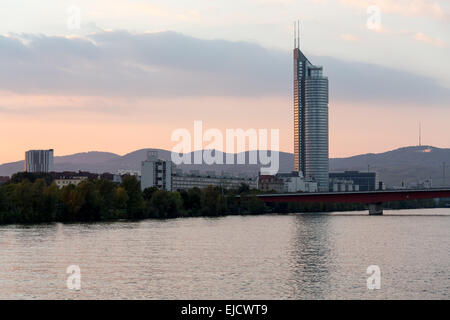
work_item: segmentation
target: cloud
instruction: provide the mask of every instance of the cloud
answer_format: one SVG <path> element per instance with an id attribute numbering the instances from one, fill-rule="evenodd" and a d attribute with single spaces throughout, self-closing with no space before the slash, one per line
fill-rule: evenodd
<path id="1" fill-rule="evenodd" d="M 324 72 L 329 76 L 330 98 L 333 99 L 346 102 L 356 102 L 364 104 L 380 105 L 387 104 L 394 105 L 396 104 L 405 106 L 412 105 L 420 105 L 426 107 L 433 105 L 448 106 L 450 102 L 450 89 L 440 86 L 433 79 L 400 70 L 364 63 L 348 62 L 329 57 L 314 57 L 312 61 L 313 62 L 324 66 Z"/>
<path id="2" fill-rule="evenodd" d="M 107 95 L 121 94 L 143 96 L 222 95 L 240 96 L 255 95 L 282 90 L 284 73 L 289 70 L 290 64 L 285 64 L 286 55 L 283 51 L 267 50 L 257 45 L 241 42 L 231 42 L 220 40 L 202 40 L 171 32 L 133 34 L 120 32 L 100 32 L 81 38 L 50 37 L 39 35 L 22 35 L 18 37 L 0 37 L 0 64 L 2 71 L 0 78 L 0 89 L 29 93 L 58 93 L 62 94 L 75 93 L 88 95 L 109 94 Z"/>
<path id="3" fill-rule="evenodd" d="M 132 33 L 121 31 L 108 32 L 102 31 L 83 37 L 53 37 L 33 34 L 0 36 L 0 92 L 12 92 L 19 95 L 121 97 L 137 98 L 141 97 L 157 99 L 166 98 L 221 96 L 226 97 L 292 97 L 292 53 L 279 50 L 268 49 L 252 43 L 217 40 L 203 40 L 172 32 L 148 33 Z M 403 71 L 367 64 L 344 61 L 328 57 L 309 57 L 312 63 L 323 64 L 325 73 L 329 77 L 331 100 L 386 102 L 448 104 L 450 95 L 449 90 L 437 84 L 435 80 Z M 8 105 L 3 104 L 0 112 L 7 112 Z"/>
<path id="4" fill-rule="evenodd" d="M 387 13 L 405 16 L 423 16 L 448 22 L 450 21 L 450 14 L 442 9 L 438 2 L 430 0 L 375 0 L 377 1 L 369 0 L 339 0 L 344 5 L 364 9 L 364 10 L 371 5 L 378 5 L 383 13 Z"/>
<path id="5" fill-rule="evenodd" d="M 430 44 L 437 47 L 443 47 L 447 44 L 444 41 L 439 38 L 433 38 L 421 32 L 419 32 L 414 35 L 414 39 L 418 41 L 424 42 L 428 44 Z"/>
<path id="6" fill-rule="evenodd" d="M 357 36 L 350 34 L 341 34 L 340 37 L 342 40 L 351 42 L 355 42 L 359 41 L 359 38 Z"/>

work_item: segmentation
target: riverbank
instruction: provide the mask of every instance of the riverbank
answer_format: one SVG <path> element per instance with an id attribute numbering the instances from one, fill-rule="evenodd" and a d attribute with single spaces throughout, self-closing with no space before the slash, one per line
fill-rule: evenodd
<path id="1" fill-rule="evenodd" d="M 42 178 L 38 176 L 29 175 L 21 180 L 16 177 L 11 183 L 0 186 L 0 224 L 56 222 L 82 222 L 111 221 L 123 219 L 132 220 L 149 219 L 167 219 L 185 217 L 215 217 L 229 215 L 259 215 L 269 213 L 330 212 L 366 210 L 367 206 L 363 204 L 329 203 L 265 203 L 255 196 L 261 191 L 255 190 L 250 190 L 248 186 L 243 184 L 237 190 L 225 190 L 218 187 L 209 187 L 202 189 L 194 188 L 187 191 L 171 192 L 150 188 L 141 191 L 140 182 L 134 177 L 125 177 L 120 185 L 107 180 L 86 180 L 76 186 L 72 185 L 59 189 L 54 182 Z M 439 207 L 445 205 L 431 200 L 402 201 L 382 204 L 387 209 L 407 209 Z"/>

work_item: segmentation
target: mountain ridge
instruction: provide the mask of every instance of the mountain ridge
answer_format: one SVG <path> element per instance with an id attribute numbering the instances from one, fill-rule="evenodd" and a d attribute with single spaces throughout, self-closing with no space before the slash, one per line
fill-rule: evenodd
<path id="1" fill-rule="evenodd" d="M 355 170 L 364 171 L 369 170 L 378 172 L 381 180 L 389 186 L 399 185 L 403 182 L 412 183 L 431 178 L 438 185 L 444 183 L 443 172 L 443 163 L 447 162 L 447 169 L 450 173 L 450 148 L 439 148 L 431 146 L 407 146 L 379 153 L 369 153 L 347 157 L 335 158 L 330 158 L 330 172 L 336 171 Z M 141 161 L 146 158 L 146 152 L 151 148 L 144 148 L 121 155 L 109 152 L 92 151 L 63 156 L 54 156 L 55 171 L 73 171 L 110 172 L 114 173 L 121 169 L 128 169 L 139 170 Z M 176 167 L 186 172 L 197 170 L 201 172 L 214 171 L 218 174 L 224 172 L 243 175 L 256 176 L 260 168 L 260 164 L 215 164 L 211 165 L 201 164 L 182 164 Z M 0 176 L 9 176 L 16 172 L 24 171 L 24 160 L 0 165 Z M 293 153 L 279 152 L 280 163 L 279 172 L 290 172 L 293 167 Z M 153 149 L 158 151 L 158 156 L 162 159 L 169 160 L 172 152 L 162 149 Z M 246 163 L 248 163 L 249 151 L 245 152 Z M 225 161 L 226 153 L 216 151 L 220 153 Z M 193 159 L 193 151 L 189 155 Z"/>

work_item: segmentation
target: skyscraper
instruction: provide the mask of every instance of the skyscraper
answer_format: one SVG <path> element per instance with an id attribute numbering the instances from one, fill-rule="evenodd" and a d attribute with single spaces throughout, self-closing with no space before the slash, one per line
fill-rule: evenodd
<path id="1" fill-rule="evenodd" d="M 28 172 L 41 173 L 45 173 L 52 172 L 54 163 L 53 159 L 54 155 L 54 149 L 50 149 L 48 150 L 30 150 L 25 153 L 25 171 Z"/>
<path id="2" fill-rule="evenodd" d="M 305 177 L 313 179 L 318 182 L 318 191 L 329 191 L 329 175 L 328 143 L 328 78 L 323 76 L 323 68 L 319 66 L 313 66 L 300 49 L 299 27 L 297 23 L 294 28 L 294 49 L 293 53 L 294 57 L 294 171 L 301 171 Z"/>

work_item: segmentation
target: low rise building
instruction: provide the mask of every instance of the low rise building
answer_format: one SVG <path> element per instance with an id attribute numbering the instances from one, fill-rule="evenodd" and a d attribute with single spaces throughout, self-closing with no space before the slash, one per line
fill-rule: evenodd
<path id="1" fill-rule="evenodd" d="M 374 191 L 378 189 L 378 174 L 375 172 L 371 172 L 349 171 L 342 172 L 329 172 L 329 180 L 346 180 L 353 181 L 353 185 L 358 185 L 360 191 Z"/>
<path id="2" fill-rule="evenodd" d="M 179 172 L 172 177 L 173 185 L 173 190 L 187 190 L 196 187 L 201 189 L 209 186 L 220 187 L 229 190 L 233 189 L 237 189 L 243 184 L 248 185 L 250 189 L 256 189 L 256 180 L 253 178 L 233 177 L 227 176 L 214 176 L 210 171 L 209 175 L 192 174 L 188 174 L 184 175 Z"/>
<path id="3" fill-rule="evenodd" d="M 84 177 L 91 180 L 96 180 L 100 179 L 113 181 L 113 179 L 114 175 L 110 173 L 103 173 L 101 174 L 97 173 L 93 173 L 85 171 L 71 172 L 73 171 L 66 171 L 62 172 L 52 172 L 50 173 L 53 179 L 53 180 L 60 179 L 60 180 L 69 179 L 80 177 Z"/>
<path id="4" fill-rule="evenodd" d="M 417 188 L 420 189 L 429 189 L 433 187 L 432 181 L 431 177 L 430 179 L 426 179 L 418 182 L 417 184 Z"/>
<path id="5" fill-rule="evenodd" d="M 258 178 L 257 189 L 261 190 L 262 191 L 274 191 L 280 193 L 284 192 L 284 181 L 276 176 L 272 175 L 260 175 Z"/>
<path id="6" fill-rule="evenodd" d="M 359 191 L 359 185 L 354 184 L 354 180 L 349 180 L 343 179 L 333 178 L 329 180 L 330 182 L 330 191 L 335 192 L 344 192 Z"/>
<path id="7" fill-rule="evenodd" d="M 61 189 L 65 187 L 70 185 L 74 185 L 76 186 L 82 182 L 83 181 L 85 181 L 89 178 L 85 176 L 77 176 L 79 177 L 63 178 L 59 179 L 55 179 L 54 181 L 59 189 Z"/>
<path id="8" fill-rule="evenodd" d="M 140 179 L 141 175 L 141 172 L 139 170 L 127 169 L 118 169 L 117 174 L 121 176 L 127 175 L 130 176 L 134 176 Z"/>
<path id="9" fill-rule="evenodd" d="M 283 180 L 284 187 L 283 185 L 283 192 L 289 193 L 302 192 L 318 192 L 318 186 L 317 182 L 310 179 L 305 179 L 301 173 L 302 172 L 293 172 L 291 173 L 280 173 L 276 175 L 279 179 Z"/>

